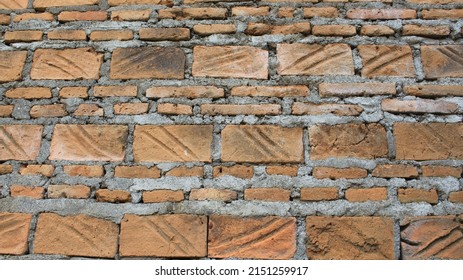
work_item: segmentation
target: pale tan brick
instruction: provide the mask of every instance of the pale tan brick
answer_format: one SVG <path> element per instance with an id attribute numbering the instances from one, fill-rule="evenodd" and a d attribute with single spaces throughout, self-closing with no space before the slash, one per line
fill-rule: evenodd
<path id="1" fill-rule="evenodd" d="M 153 167 L 149 168 L 145 166 L 117 166 L 115 169 L 115 177 L 126 178 L 160 178 L 161 174 L 161 172 L 157 167 Z"/>
<path id="2" fill-rule="evenodd" d="M 237 199 L 237 195 L 236 191 L 219 189 L 213 189 L 209 188 L 207 189 L 192 189 L 190 193 L 189 199 L 191 200 L 208 201 L 220 201 L 229 202 Z"/>
<path id="3" fill-rule="evenodd" d="M 84 11 L 82 12 L 78 11 L 64 11 L 59 13 L 58 18 L 59 21 L 62 22 L 84 21 L 104 21 L 107 19 L 107 15 L 106 11 Z"/>
<path id="4" fill-rule="evenodd" d="M 199 166 L 190 167 L 182 166 L 181 166 L 173 168 L 166 173 L 166 176 L 185 177 L 203 177 L 204 172 L 203 167 Z"/>
<path id="5" fill-rule="evenodd" d="M 76 199 L 86 199 L 90 197 L 91 191 L 89 187 L 84 185 L 50 185 L 48 188 L 48 198 L 57 199 L 61 198 Z"/>
<path id="6" fill-rule="evenodd" d="M 18 31 L 9 31 L 5 32 L 4 37 L 4 42 L 8 44 L 11 43 L 24 42 L 28 42 L 41 41 L 43 36 L 43 32 L 42 31 L 34 30 L 22 30 Z"/>
<path id="7" fill-rule="evenodd" d="M 49 32 L 48 33 L 48 39 L 51 40 L 58 40 L 77 41 L 84 41 L 88 38 L 84 30 L 74 30 L 60 29 L 58 30 L 53 30 Z"/>
<path id="8" fill-rule="evenodd" d="M 141 40 L 152 41 L 184 41 L 190 39 L 190 30 L 187 28 L 141 28 L 139 31 L 139 36 Z"/>
<path id="9" fill-rule="evenodd" d="M 295 102 L 292 107 L 292 115 L 316 115 L 331 114 L 343 116 L 356 116 L 360 115 L 363 111 L 362 107 L 358 105 L 327 103 L 323 104 L 309 103 Z"/>
<path id="10" fill-rule="evenodd" d="M 396 91 L 395 84 L 389 83 L 321 83 L 319 86 L 319 93 L 321 97 L 328 97 L 335 96 L 339 97 L 360 96 L 388 95 L 395 95 Z"/>
<path id="11" fill-rule="evenodd" d="M 360 45 L 358 48 L 360 55 L 363 61 L 362 76 L 369 78 L 385 76 L 415 77 L 415 70 L 413 62 L 412 53 L 410 46 L 384 45 Z"/>
<path id="12" fill-rule="evenodd" d="M 267 166 L 266 169 L 267 174 L 272 175 L 278 175 L 293 176 L 297 176 L 298 170 L 300 168 L 296 165 L 274 165 L 272 166 Z"/>
<path id="13" fill-rule="evenodd" d="M 282 202 L 291 200 L 290 199 L 291 193 L 291 191 L 279 188 L 255 188 L 251 189 L 245 189 L 244 194 L 244 199 L 247 200 L 251 200 L 272 201 L 282 201 Z"/>
<path id="14" fill-rule="evenodd" d="M 50 104 L 48 105 L 36 105 L 32 106 L 30 112 L 30 116 L 33 118 L 45 118 L 62 117 L 67 115 L 67 112 L 64 104 Z"/>
<path id="15" fill-rule="evenodd" d="M 43 9 L 53 7 L 75 6 L 98 5 L 99 1 L 100 0 L 52 0 L 54 1 L 46 0 L 34 0 L 33 5 L 34 8 L 39 9 Z"/>
<path id="16" fill-rule="evenodd" d="M 0 160 L 4 161 L 12 159 L 15 160 L 35 160 L 39 154 L 41 143 L 43 127 L 39 125 L 2 125 L 0 128 Z"/>
<path id="17" fill-rule="evenodd" d="M 14 0 L 16 1 L 10 0 L 1 0 L 0 3 L 0 9 L 5 10 L 15 10 L 26 9 L 28 6 L 28 0 Z"/>
<path id="18" fill-rule="evenodd" d="M 9 98 L 20 99 L 33 99 L 50 98 L 52 97 L 52 93 L 50 89 L 51 88 L 37 87 L 32 87 L 28 88 L 15 88 L 11 89 L 6 92 L 5 96 Z"/>
<path id="19" fill-rule="evenodd" d="M 74 112 L 74 115 L 77 116 L 104 116 L 104 110 L 99 105 L 95 104 L 80 104 Z"/>
<path id="20" fill-rule="evenodd" d="M 411 188 L 399 188 L 398 193 L 398 198 L 401 203 L 402 203 L 425 202 L 433 204 L 437 204 L 438 202 L 438 195 L 436 190 L 434 189 L 427 190 Z"/>
<path id="21" fill-rule="evenodd" d="M 144 114 L 148 112 L 149 104 L 147 103 L 119 103 L 114 105 L 114 114 L 129 115 Z"/>
<path id="22" fill-rule="evenodd" d="M 59 97 L 64 98 L 87 98 L 88 96 L 88 88 L 86 87 L 65 87 L 61 89 L 59 93 Z M 50 96 L 51 98 L 51 94 L 50 92 Z"/>
<path id="23" fill-rule="evenodd" d="M 213 86 L 186 86 L 182 87 L 154 87 L 147 89 L 146 96 L 149 98 L 178 98 L 182 97 L 189 98 L 219 98 L 224 96 L 224 89 Z"/>
<path id="24" fill-rule="evenodd" d="M 22 255 L 28 252 L 28 238 L 32 216 L 33 215 L 28 214 L 18 213 L 12 213 L 0 212 L 0 254 L 18 255 Z"/>
<path id="25" fill-rule="evenodd" d="M 143 202 L 146 203 L 151 203 L 172 202 L 180 202 L 184 200 L 184 194 L 182 190 L 156 190 L 152 191 L 145 191 L 142 196 L 143 198 Z"/>
<path id="26" fill-rule="evenodd" d="M 92 31 L 90 35 L 90 40 L 95 41 L 109 41 L 114 40 L 121 41 L 132 40 L 133 38 L 133 31 L 131 30 L 95 30 L 97 31 Z"/>
<path id="27" fill-rule="evenodd" d="M 116 21 L 147 21 L 150 17 L 152 11 L 148 9 L 144 9 L 146 10 L 121 10 L 111 11 L 111 20 Z"/>
<path id="28" fill-rule="evenodd" d="M 95 86 L 93 95 L 96 97 L 133 97 L 137 96 L 137 86 L 127 85 L 129 86 Z"/>
<path id="29" fill-rule="evenodd" d="M 461 167 L 441 166 L 422 166 L 422 175 L 426 177 L 443 177 L 450 176 L 454 177 L 459 178 L 462 176 L 463 168 Z"/>
<path id="30" fill-rule="evenodd" d="M 213 116 L 218 115 L 276 115 L 281 114 L 281 105 L 277 104 L 248 104 L 244 105 L 232 104 L 202 104 L 200 108 L 201 108 L 201 114 L 209 115 Z"/>

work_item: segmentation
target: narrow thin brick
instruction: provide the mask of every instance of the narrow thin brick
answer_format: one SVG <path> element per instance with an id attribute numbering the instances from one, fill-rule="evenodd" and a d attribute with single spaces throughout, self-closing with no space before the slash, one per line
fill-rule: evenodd
<path id="1" fill-rule="evenodd" d="M 19 22 L 33 20 L 48 21 L 52 21 L 54 20 L 54 16 L 53 14 L 48 12 L 43 12 L 45 13 L 25 13 L 14 16 L 13 21 L 14 22 Z"/>
<path id="2" fill-rule="evenodd" d="M 387 198 L 387 188 L 381 187 L 374 187 L 376 188 L 362 189 L 357 188 L 347 189 L 345 193 L 345 197 L 348 201 L 353 202 L 360 202 L 377 201 L 386 200 Z"/>
<path id="3" fill-rule="evenodd" d="M 434 166 L 428 165 L 430 166 L 422 166 L 422 175 L 426 177 L 445 177 L 450 176 L 458 178 L 462 177 L 463 167 L 440 166 Z"/>
<path id="4" fill-rule="evenodd" d="M 77 41 L 84 41 L 88 38 L 84 30 L 74 30 L 60 29 L 58 30 L 54 30 L 50 31 L 47 35 L 49 40 L 58 40 Z"/>
<path id="5" fill-rule="evenodd" d="M 76 199 L 86 199 L 90 197 L 91 191 L 89 187 L 84 185 L 50 185 L 48 188 L 48 198 L 57 199 L 61 198 Z"/>
<path id="6" fill-rule="evenodd" d="M 143 192 L 142 197 L 143 203 L 153 203 L 172 202 L 180 202 L 184 200 L 184 194 L 182 190 L 154 190 L 152 191 L 147 191 Z"/>
<path id="7" fill-rule="evenodd" d="M 0 161 L 13 160 L 36 160 L 40 150 L 43 130 L 43 126 L 39 125 L 2 125 L 0 128 Z"/>
<path id="8" fill-rule="evenodd" d="M 226 176 L 224 175 L 232 176 L 244 179 L 249 179 L 253 177 L 254 173 L 254 169 L 252 166 L 238 165 L 235 165 L 231 166 L 215 166 L 213 169 L 213 177 L 218 178 L 216 177 Z"/>
<path id="9" fill-rule="evenodd" d="M 160 178 L 161 174 L 161 172 L 157 167 L 153 167 L 149 168 L 144 166 L 118 166 L 115 168 L 115 172 L 114 176 L 116 177 L 125 178 Z"/>
<path id="10" fill-rule="evenodd" d="M 199 166 L 188 167 L 184 166 L 179 166 L 170 170 L 165 174 L 166 176 L 185 177 L 203 177 L 204 171 L 203 167 Z"/>
<path id="11" fill-rule="evenodd" d="M 315 187 L 313 188 L 301 188 L 300 195 L 300 200 L 303 201 L 328 201 L 335 200 L 339 199 L 339 192 L 338 188 L 332 187 Z"/>
<path id="12" fill-rule="evenodd" d="M 337 8 L 335 7 L 308 7 L 303 9 L 303 13 L 305 18 L 321 17 L 328 18 L 334 18 L 338 17 L 339 13 Z"/>
<path id="13" fill-rule="evenodd" d="M 417 14 L 415 10 L 411 9 L 351 9 L 346 12 L 346 17 L 350 19 L 378 20 L 383 19 L 381 20 L 392 19 L 413 19 L 417 18 Z"/>
<path id="14" fill-rule="evenodd" d="M 18 185 L 14 185 L 10 187 L 10 196 L 14 198 L 20 197 L 24 197 L 32 199 L 43 199 L 45 191 L 46 190 L 42 187 L 31 187 Z"/>
<path id="15" fill-rule="evenodd" d="M 0 254 L 18 255 L 22 255 L 28 253 L 28 239 L 32 215 L 28 214 L 18 213 L 12 213 L 0 212 Z"/>
<path id="16" fill-rule="evenodd" d="M 282 25 L 271 25 L 263 23 L 257 23 L 249 22 L 247 28 L 243 33 L 254 36 L 259 36 L 267 34 L 277 34 L 288 35 L 301 33 L 302 34 L 310 34 L 311 26 L 309 22 L 300 22 Z"/>
<path id="17" fill-rule="evenodd" d="M 95 104 L 89 104 L 84 103 L 79 105 L 74 112 L 74 116 L 104 116 L 104 110 L 99 105 Z"/>
<path id="18" fill-rule="evenodd" d="M 244 105 L 234 104 L 202 104 L 200 108 L 201 108 L 201 114 L 209 115 L 213 116 L 218 115 L 276 115 L 281 114 L 281 105 L 277 104 L 248 104 Z"/>
<path id="19" fill-rule="evenodd" d="M 403 36 L 417 36 L 435 38 L 441 38 L 446 37 L 450 35 L 450 27 L 448 26 L 443 25 L 439 26 L 433 26 L 417 25 L 409 24 L 403 26 L 402 33 Z"/>
<path id="20" fill-rule="evenodd" d="M 133 97 L 137 96 L 137 86 L 134 86 L 131 85 L 127 86 L 95 86 L 93 96 L 98 97 Z"/>
<path id="21" fill-rule="evenodd" d="M 116 21 L 145 21 L 149 20 L 152 11 L 149 9 L 145 9 L 147 10 L 121 10 L 111 11 L 111 20 Z"/>
<path id="22" fill-rule="evenodd" d="M 52 0 L 54 1 L 46 0 L 34 0 L 33 5 L 34 8 L 38 9 L 42 9 L 54 7 L 77 6 L 98 5 L 100 1 L 98 0 Z"/>
<path id="23" fill-rule="evenodd" d="M 318 179 L 327 179 L 325 178 L 334 179 L 339 179 L 343 178 L 348 179 L 355 179 L 364 178 L 368 176 L 367 170 L 361 168 L 353 167 L 345 168 L 323 167 L 315 167 L 313 170 L 313 176 Z"/>
<path id="24" fill-rule="evenodd" d="M 132 198 L 130 192 L 122 190 L 118 190 L 98 189 L 95 194 L 97 203 L 98 202 L 119 203 L 124 203 L 131 202 Z"/>
<path id="25" fill-rule="evenodd" d="M 118 103 L 114 105 L 114 114 L 125 115 L 132 115 L 143 114 L 147 113 L 149 108 L 149 104 L 147 103 Z"/>
<path id="26" fill-rule="evenodd" d="M 95 30 L 97 31 L 92 31 L 90 35 L 90 40 L 95 41 L 109 41 L 114 40 L 121 41 L 132 40 L 133 38 L 133 31 L 129 30 Z"/>
<path id="27" fill-rule="evenodd" d="M 327 103 L 323 104 L 309 103 L 295 102 L 292 107 L 292 115 L 315 115 L 332 114 L 342 116 L 356 116 L 360 115 L 363 111 L 362 107 L 358 105 L 345 104 Z"/>
<path id="28" fill-rule="evenodd" d="M 251 189 L 245 189 L 244 194 L 244 199 L 247 200 L 273 201 L 282 201 L 282 202 L 291 200 L 290 199 L 291 193 L 291 191 L 279 188 L 255 188 Z"/>
<path id="29" fill-rule="evenodd" d="M 63 169 L 64 173 L 70 176 L 91 177 L 102 177 L 104 174 L 104 170 L 103 166 L 98 166 L 78 165 L 67 165 L 63 167 Z"/>
<path id="30" fill-rule="evenodd" d="M 187 28 L 140 28 L 139 35 L 141 40 L 152 41 L 184 41 L 190 39 L 190 30 Z"/>
<path id="31" fill-rule="evenodd" d="M 404 85 L 404 92 L 409 95 L 417 96 L 422 97 L 435 97 L 458 96 L 463 96 L 463 85 L 442 85 L 422 84 L 417 85 Z"/>
<path id="32" fill-rule="evenodd" d="M 158 17 L 162 19 L 166 18 L 179 20 L 192 19 L 197 19 L 195 20 L 204 19 L 226 19 L 227 15 L 227 8 L 208 8 L 210 7 L 194 8 L 196 7 L 180 8 L 176 7 L 174 8 L 163 9 L 158 11 Z"/>
<path id="33" fill-rule="evenodd" d="M 60 98 L 87 98 L 88 96 L 88 88 L 86 87 L 65 87 L 60 90 L 59 95 Z M 50 93 L 50 98 L 51 96 L 51 91 Z"/>
<path id="34" fill-rule="evenodd" d="M 201 35 L 202 36 L 206 36 L 214 34 L 232 34 L 236 33 L 236 26 L 233 24 L 198 24 L 193 26 L 193 31 L 197 34 Z"/>
<path id="35" fill-rule="evenodd" d="M 372 172 L 372 176 L 376 177 L 391 178 L 397 177 L 400 178 L 405 178 L 409 179 L 418 177 L 418 169 L 415 167 L 410 165 L 398 164 L 380 164 L 382 165 L 377 165 L 373 171 Z"/>
<path id="36" fill-rule="evenodd" d="M 172 0 L 108 0 L 108 4 L 111 6 L 116 6 L 135 5 L 163 5 L 170 6 L 174 5 Z"/>
<path id="37" fill-rule="evenodd" d="M 210 188 L 208 189 L 192 189 L 190 193 L 189 199 L 191 200 L 208 201 L 220 201 L 229 202 L 237 199 L 237 195 L 236 191 L 219 189 L 214 189 Z"/>
<path id="38" fill-rule="evenodd" d="M 11 43 L 24 42 L 28 42 L 41 41 L 43 36 L 43 32 L 42 31 L 34 30 L 23 30 L 19 31 L 9 31 L 5 32 L 4 37 L 4 42 L 8 44 Z"/>
<path id="39" fill-rule="evenodd" d="M 362 96 L 387 95 L 395 95 L 396 91 L 395 84 L 389 83 L 321 83 L 319 86 L 319 93 L 321 97 L 329 97 L 334 96 L 339 97 Z"/>
<path id="40" fill-rule="evenodd" d="M 231 96 L 244 96 L 255 97 L 259 96 L 266 97 L 305 97 L 309 95 L 309 87 L 302 85 L 295 85 L 293 86 L 245 86 L 233 87 L 231 91 Z"/>
<path id="41" fill-rule="evenodd" d="M 297 176 L 298 171 L 299 167 L 296 165 L 271 165 L 273 166 L 268 166 L 266 167 L 266 171 L 268 175 L 276 175 L 293 176 L 291 177 Z"/>
<path id="42" fill-rule="evenodd" d="M 313 35 L 330 36 L 355 36 L 356 34 L 356 30 L 355 26 L 349 25 L 317 25 L 312 27 L 312 33 Z"/>
<path id="43" fill-rule="evenodd" d="M 149 98 L 169 98 L 167 97 L 176 98 L 182 97 L 189 98 L 217 98 L 224 97 L 224 89 L 213 86 L 186 86 L 182 87 L 152 87 L 147 89 L 146 96 Z"/>
<path id="44" fill-rule="evenodd" d="M 435 114 L 451 114 L 457 112 L 458 108 L 457 104 L 445 101 L 437 100 L 428 100 L 424 99 L 408 100 L 386 99 L 381 102 L 381 107 L 383 111 L 394 113 L 407 113 L 424 114 L 428 113 Z"/>
<path id="45" fill-rule="evenodd" d="M 463 18 L 463 9 L 431 9 L 427 10 L 423 10 L 422 13 L 422 18 L 427 20 L 446 19 L 454 19 L 454 20 Z"/>
<path id="46" fill-rule="evenodd" d="M 252 7 L 238 6 L 236 7 L 232 7 L 232 11 L 231 9 L 232 16 L 254 16 L 252 17 L 261 16 L 268 16 L 270 12 L 270 8 L 268 6 Z"/>
<path id="47" fill-rule="evenodd" d="M 67 115 L 67 113 L 66 108 L 64 104 L 52 104 L 48 105 L 36 105 L 32 106 L 30 112 L 30 116 L 33 118 L 45 118 L 62 117 Z"/>
<path id="48" fill-rule="evenodd" d="M 18 172 L 22 175 L 42 175 L 48 177 L 52 177 L 55 169 L 53 165 L 45 164 L 30 164 L 26 166 L 22 166 Z"/>
<path id="49" fill-rule="evenodd" d="M 5 96 L 9 98 L 20 99 L 35 99 L 50 98 L 52 97 L 52 93 L 50 88 L 40 87 L 30 87 L 28 88 L 16 88 L 8 90 L 5 94 Z"/>
<path id="50" fill-rule="evenodd" d="M 157 112 L 160 114 L 175 115 L 193 115 L 193 109 L 191 105 L 180 104 L 170 103 L 160 103 L 157 108 Z"/>
<path id="51" fill-rule="evenodd" d="M 59 21 L 62 22 L 84 21 L 104 21 L 107 19 L 107 15 L 106 11 L 84 11 L 82 12 L 78 11 L 64 11 L 59 13 L 58 18 Z"/>
<path id="52" fill-rule="evenodd" d="M 409 188 L 399 188 L 398 193 L 398 198 L 401 203 L 402 203 L 425 202 L 433 204 L 437 204 L 438 202 L 438 195 L 436 189 L 425 190 L 421 189 Z"/>
<path id="53" fill-rule="evenodd" d="M 360 31 L 360 35 L 367 36 L 390 36 L 395 34 L 395 30 L 388 26 L 382 25 L 365 25 L 361 27 Z"/>

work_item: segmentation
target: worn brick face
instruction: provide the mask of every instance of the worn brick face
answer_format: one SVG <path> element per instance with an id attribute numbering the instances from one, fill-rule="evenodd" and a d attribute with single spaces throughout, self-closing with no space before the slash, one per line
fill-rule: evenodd
<path id="1" fill-rule="evenodd" d="M 0 0 L 0 9 L 8 10 L 12 10 L 25 9 L 28 7 L 28 0 Z"/>
<path id="2" fill-rule="evenodd" d="M 52 1 L 48 0 L 34 0 L 33 6 L 38 9 L 54 7 L 73 6 L 96 5 L 99 3 L 99 0 L 56 0 Z"/>
<path id="3" fill-rule="evenodd" d="M 19 255 L 25 254 L 28 250 L 28 237 L 32 215 L 28 214 L 18 213 L 0 213 L 0 254 L 4 254 Z"/>
<path id="4" fill-rule="evenodd" d="M 41 143 L 43 127 L 39 125 L 2 125 L 0 128 L 0 160 L 4 161 L 5 160 L 35 160 L 39 154 Z"/>
<path id="5" fill-rule="evenodd" d="M 0 71 L 3 73 L 0 76 L 0 83 L 14 81 L 22 79 L 22 72 L 24 65 L 26 59 L 27 53 L 26 51 L 0 51 Z"/>
<path id="6" fill-rule="evenodd" d="M 425 75 L 427 79 L 432 79 L 448 77 L 463 77 L 463 61 L 461 57 L 463 56 L 463 46 L 459 45 L 448 45 L 444 46 L 421 46 L 421 53 Z"/>
<path id="7" fill-rule="evenodd" d="M 414 77 L 415 73 L 411 49 L 409 46 L 366 45 L 362 45 L 358 47 L 363 63 L 362 76 L 370 78 L 375 77 L 388 76 Z"/>

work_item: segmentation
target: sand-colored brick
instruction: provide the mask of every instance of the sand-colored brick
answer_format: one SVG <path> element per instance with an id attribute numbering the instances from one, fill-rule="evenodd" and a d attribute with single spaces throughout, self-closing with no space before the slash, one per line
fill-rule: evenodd
<path id="1" fill-rule="evenodd" d="M 61 198 L 76 199 L 85 199 L 89 198 L 91 193 L 91 189 L 87 186 L 83 185 L 50 185 L 48 188 L 48 198 L 57 199 Z"/>
<path id="2" fill-rule="evenodd" d="M 255 188 L 251 189 L 245 189 L 244 194 L 244 199 L 247 200 L 273 201 L 282 201 L 282 202 L 291 200 L 290 199 L 291 193 L 291 191 L 279 188 Z"/>
<path id="3" fill-rule="evenodd" d="M 0 254 L 22 255 L 28 252 L 28 238 L 32 216 L 33 215 L 28 214 L 18 213 L 12 213 L 0 212 Z"/>
<path id="4" fill-rule="evenodd" d="M 191 200 L 208 201 L 220 201 L 229 202 L 237 199 L 237 193 L 236 191 L 221 189 L 213 189 L 209 188 L 207 189 L 192 189 L 190 193 L 189 199 Z"/>
<path id="5" fill-rule="evenodd" d="M 154 190 L 152 191 L 147 191 L 143 192 L 142 198 L 144 203 L 153 203 L 172 202 L 180 202 L 184 200 L 184 194 L 182 190 Z"/>
<path id="6" fill-rule="evenodd" d="M 160 178 L 161 174 L 161 172 L 159 168 L 155 167 L 147 168 L 149 167 L 143 166 L 117 166 L 115 169 L 115 177 L 126 178 Z"/>

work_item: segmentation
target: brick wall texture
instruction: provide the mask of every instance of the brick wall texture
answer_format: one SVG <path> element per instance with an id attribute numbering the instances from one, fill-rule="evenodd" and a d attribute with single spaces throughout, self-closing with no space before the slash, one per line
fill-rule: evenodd
<path id="1" fill-rule="evenodd" d="M 267 259 L 463 259 L 463 0 L 4 0 L 0 2 L 0 259 L 108 258 Z"/>

